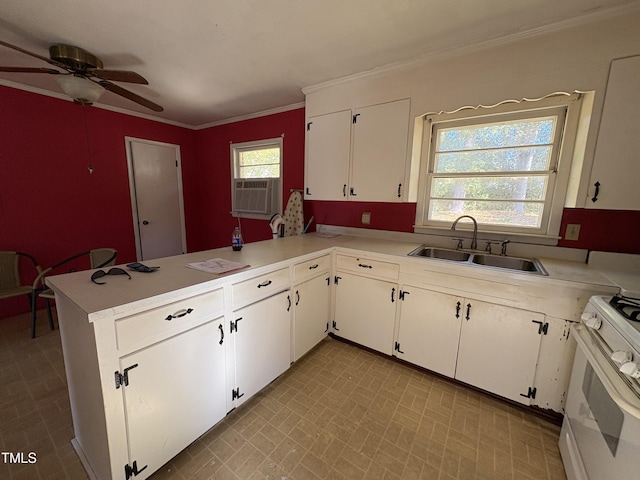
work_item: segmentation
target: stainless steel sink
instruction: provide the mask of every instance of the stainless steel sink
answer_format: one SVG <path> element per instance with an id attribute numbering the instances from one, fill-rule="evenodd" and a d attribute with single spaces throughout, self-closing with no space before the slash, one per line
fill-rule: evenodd
<path id="1" fill-rule="evenodd" d="M 546 275 L 548 274 L 537 259 L 527 259 L 503 256 L 478 254 L 474 254 L 471 260 L 472 263 L 485 266 L 494 267 Z"/>
<path id="2" fill-rule="evenodd" d="M 410 256 L 423 257 L 446 260 L 460 262 L 468 261 L 471 256 L 471 253 L 455 250 L 444 249 L 422 246 L 407 254 Z"/>
<path id="3" fill-rule="evenodd" d="M 440 248 L 422 245 L 408 254 L 409 256 L 436 259 L 486 267 L 500 268 L 515 271 L 543 275 L 548 275 L 539 260 L 534 258 L 529 259 L 514 257 L 469 252 L 465 251 Z"/>

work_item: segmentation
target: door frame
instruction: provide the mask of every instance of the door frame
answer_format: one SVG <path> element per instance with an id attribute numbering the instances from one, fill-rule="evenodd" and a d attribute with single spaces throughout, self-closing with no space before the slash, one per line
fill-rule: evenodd
<path id="1" fill-rule="evenodd" d="M 180 150 L 180 145 L 150 140 L 127 136 L 125 136 L 125 145 L 130 193 L 137 260 L 142 261 L 142 250 L 140 236 L 140 219 L 138 213 L 136 192 L 133 163 L 133 156 L 131 146 L 133 142 L 143 143 L 151 145 L 173 148 L 175 152 L 177 167 L 178 198 L 180 219 L 181 239 L 183 253 L 187 252 L 183 191 L 182 172 L 182 166 Z"/>

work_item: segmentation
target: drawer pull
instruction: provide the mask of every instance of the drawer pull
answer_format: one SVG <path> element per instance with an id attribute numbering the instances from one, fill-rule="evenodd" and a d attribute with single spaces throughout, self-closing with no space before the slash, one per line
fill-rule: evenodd
<path id="1" fill-rule="evenodd" d="M 257 288 L 265 287 L 269 286 L 272 282 L 273 281 L 269 280 L 268 281 L 261 283 L 257 285 Z"/>
<path id="2" fill-rule="evenodd" d="M 366 268 L 371 269 L 373 268 L 372 265 L 370 265 L 359 263 L 358 266 L 362 268 Z"/>
<path id="3" fill-rule="evenodd" d="M 187 309 L 183 309 L 176 312 L 172 315 L 168 315 L 165 319 L 165 320 L 170 321 L 173 319 L 183 317 L 193 312 L 193 309 L 189 308 Z"/>
<path id="4" fill-rule="evenodd" d="M 223 324 L 219 324 L 220 336 L 219 344 L 222 345 L 224 340 L 224 329 L 222 325 Z"/>
<path id="5" fill-rule="evenodd" d="M 319 267 L 319 264 L 316 264 L 312 265 L 308 267 L 309 269 L 310 270 L 315 269 Z"/>

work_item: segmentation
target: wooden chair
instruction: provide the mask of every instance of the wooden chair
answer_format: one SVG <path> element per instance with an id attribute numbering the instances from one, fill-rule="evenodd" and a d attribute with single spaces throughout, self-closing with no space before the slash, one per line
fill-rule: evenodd
<path id="1" fill-rule="evenodd" d="M 50 327 L 53 331 L 53 319 L 51 307 L 51 300 L 55 299 L 54 292 L 45 285 L 45 276 L 52 271 L 72 261 L 85 256 L 88 256 L 90 263 L 90 268 L 93 269 L 101 268 L 109 265 L 113 265 L 117 256 L 117 250 L 110 248 L 101 248 L 82 252 L 67 258 L 41 271 L 41 272 L 35 280 L 31 288 L 32 316 L 32 338 L 35 338 L 36 322 L 36 302 L 38 297 L 43 297 L 46 301 L 47 313 L 49 321 Z"/>

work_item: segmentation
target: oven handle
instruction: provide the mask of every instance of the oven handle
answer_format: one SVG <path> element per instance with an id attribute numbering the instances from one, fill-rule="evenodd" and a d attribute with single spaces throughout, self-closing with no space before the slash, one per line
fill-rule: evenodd
<path id="1" fill-rule="evenodd" d="M 628 388 L 618 376 L 618 372 L 613 369 L 607 362 L 596 357 L 595 351 L 600 357 L 603 354 L 594 346 L 589 345 L 592 341 L 585 329 L 584 325 L 577 325 L 570 329 L 572 335 L 576 341 L 577 347 L 581 349 L 591 367 L 596 374 L 609 395 L 620 408 L 636 418 L 640 419 L 640 407 L 629 401 L 625 396 L 632 396 L 630 392 L 626 395 L 620 392 L 620 390 L 611 379 L 611 376 L 615 376 L 615 381 L 621 383 L 623 388 Z"/>

